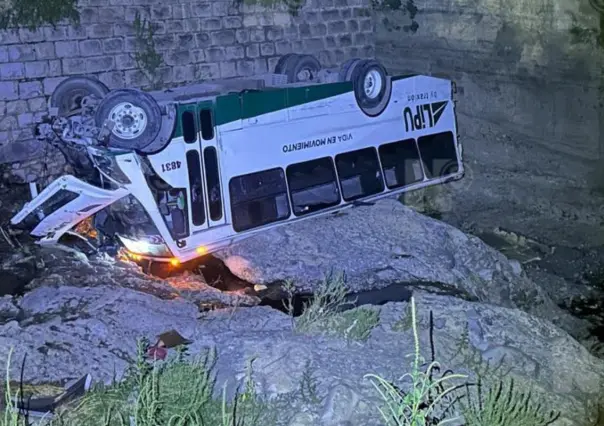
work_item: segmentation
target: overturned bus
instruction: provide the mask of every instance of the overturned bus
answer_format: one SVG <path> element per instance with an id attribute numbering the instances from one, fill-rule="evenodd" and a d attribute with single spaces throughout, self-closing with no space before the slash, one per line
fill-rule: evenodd
<path id="1" fill-rule="evenodd" d="M 454 83 L 450 80 L 421 75 L 390 75 L 377 60 L 352 58 L 337 68 L 325 69 L 312 55 L 289 54 L 279 59 L 273 73 L 252 78 L 219 80 L 156 92 L 125 89 L 110 90 L 95 78 L 80 76 L 65 79 L 50 98 L 51 115 L 37 127 L 37 136 L 62 150 L 75 172 L 54 181 L 38 194 L 34 187 L 33 198 L 10 222 L 15 226 L 27 227 L 41 244 L 56 244 L 85 220 L 92 220 L 99 236 L 118 243 L 134 260 L 179 263 L 213 252 L 264 230 L 327 214 L 384 197 L 463 178 L 462 146 L 458 140 Z"/>

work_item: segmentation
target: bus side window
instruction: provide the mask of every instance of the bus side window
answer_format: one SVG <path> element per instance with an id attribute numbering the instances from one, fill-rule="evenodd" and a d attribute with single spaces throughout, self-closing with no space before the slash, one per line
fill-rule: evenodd
<path id="1" fill-rule="evenodd" d="M 305 162 L 294 164 L 287 167 L 287 177 L 293 204 L 293 211 L 296 216 L 305 215 L 320 210 L 338 205 L 340 202 L 340 197 L 333 160 L 329 157 L 322 158 Z"/>
<path id="2" fill-rule="evenodd" d="M 290 215 L 290 209 L 284 172 L 281 167 L 231 178 L 229 185 L 233 226 L 236 233 L 287 219 Z"/>
<path id="3" fill-rule="evenodd" d="M 418 144 L 425 171 L 428 179 L 434 179 L 457 173 L 459 169 L 454 137 L 452 132 L 448 131 L 440 133 L 423 136 L 418 138 Z"/>
<path id="4" fill-rule="evenodd" d="M 419 153 L 414 139 L 407 139 L 400 141 L 386 144 L 379 146 L 379 153 L 385 177 L 386 186 L 391 190 L 412 184 L 424 180 Z"/>
<path id="5" fill-rule="evenodd" d="M 197 140 L 196 132 L 195 119 L 194 114 L 190 111 L 184 111 L 181 116 L 182 125 L 183 137 L 186 143 L 191 143 Z"/>
<path id="6" fill-rule="evenodd" d="M 205 214 L 202 180 L 201 169 L 201 164 L 198 152 L 194 150 L 191 150 L 186 153 L 187 166 L 189 175 L 192 218 L 192 223 L 196 226 L 200 226 L 204 224 L 206 219 Z"/>
<path id="7" fill-rule="evenodd" d="M 214 135 L 213 123 L 212 118 L 212 111 L 209 109 L 202 109 L 199 114 L 200 118 L 201 132 L 203 140 L 209 140 L 213 139 Z"/>
<path id="8" fill-rule="evenodd" d="M 204 151 L 204 160 L 206 176 L 209 205 L 210 218 L 214 221 L 219 221 L 222 217 L 222 199 L 219 174 L 217 155 L 215 147 L 206 147 Z"/>
<path id="9" fill-rule="evenodd" d="M 377 194 L 384 190 L 384 184 L 376 149 L 372 147 L 362 149 L 340 154 L 335 157 L 335 161 L 342 188 L 342 196 L 345 201 L 349 202 L 364 197 Z"/>

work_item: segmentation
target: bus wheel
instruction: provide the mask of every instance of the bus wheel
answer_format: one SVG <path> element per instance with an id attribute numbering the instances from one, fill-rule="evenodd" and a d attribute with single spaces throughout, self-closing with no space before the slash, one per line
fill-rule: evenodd
<path id="1" fill-rule="evenodd" d="M 109 93 L 98 106 L 95 117 L 97 127 L 102 127 L 106 119 L 115 123 L 109 137 L 108 146 L 123 149 L 141 150 L 148 145 L 155 141 L 162 127 L 162 114 L 159 106 L 151 95 L 138 89 L 119 89 Z"/>
<path id="2" fill-rule="evenodd" d="M 353 83 L 355 96 L 358 104 L 362 111 L 367 115 L 371 117 L 375 117 L 379 115 L 386 109 L 391 97 L 392 85 L 385 68 L 382 64 L 374 60 L 362 60 L 353 64 L 350 73 L 350 79 Z"/>
<path id="3" fill-rule="evenodd" d="M 295 54 L 284 60 L 283 65 L 282 73 L 286 74 L 288 79 L 288 83 L 307 82 L 312 82 L 316 80 L 319 72 L 321 69 L 321 64 L 315 56 L 309 55 L 299 55 Z"/>
<path id="4" fill-rule="evenodd" d="M 293 53 L 289 53 L 289 54 L 282 55 L 275 66 L 274 71 L 275 74 L 285 74 L 285 70 L 284 69 L 286 61 L 293 56 L 297 55 Z"/>
<path id="5" fill-rule="evenodd" d="M 63 116 L 68 114 L 73 111 L 81 108 L 81 101 L 86 96 L 93 95 L 100 99 L 104 98 L 109 92 L 108 87 L 98 79 L 85 76 L 72 76 L 59 83 L 53 92 L 50 98 L 50 108 L 58 108 L 59 115 Z"/>

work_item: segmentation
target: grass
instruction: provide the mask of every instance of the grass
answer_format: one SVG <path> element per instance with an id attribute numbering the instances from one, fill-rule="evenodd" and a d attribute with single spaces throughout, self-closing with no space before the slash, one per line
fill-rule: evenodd
<path id="1" fill-rule="evenodd" d="M 265 400 L 256 393 L 253 379 L 253 360 L 248 361 L 246 376 L 243 384 L 236 389 L 234 397 L 228 398 L 226 384 L 221 391 L 217 391 L 214 370 L 217 357 L 214 349 L 193 358 L 183 349 L 165 361 L 150 361 L 145 358 L 149 344 L 148 340 L 138 340 L 136 360 L 119 383 L 116 379 L 109 385 L 97 384 L 80 400 L 60 410 L 47 425 L 52 426 L 268 426 L 277 424 L 278 415 L 288 415 L 276 409 L 275 401 Z M 560 414 L 546 411 L 532 399 L 530 394 L 500 380 L 484 394 L 481 385 L 472 393 L 466 375 L 456 374 L 446 371 L 440 375 L 440 364 L 434 360 L 427 365 L 421 356 L 415 302 L 413 297 L 402 329 L 409 325 L 413 331 L 414 347 L 410 369 L 395 382 L 374 374 L 365 374 L 380 399 L 375 415 L 381 418 L 386 426 L 434 426 L 463 421 L 465 426 L 546 426 Z M 308 303 L 299 317 L 293 318 L 295 328 L 298 332 L 334 334 L 359 341 L 366 340 L 379 321 L 379 309 L 358 308 L 342 312 L 342 307 L 348 304 L 343 277 L 327 277 L 313 301 Z M 303 373 L 299 390 L 293 395 L 307 406 L 321 407 L 322 401 L 319 395 L 319 378 L 313 374 L 312 360 L 309 360 Z M 26 426 L 25 421 L 19 416 L 10 400 L 9 370 L 11 351 L 8 360 L 6 380 L 6 407 L 0 426 Z M 464 389 L 467 393 L 460 395 L 458 391 Z M 294 401 L 284 406 L 292 408 Z"/>

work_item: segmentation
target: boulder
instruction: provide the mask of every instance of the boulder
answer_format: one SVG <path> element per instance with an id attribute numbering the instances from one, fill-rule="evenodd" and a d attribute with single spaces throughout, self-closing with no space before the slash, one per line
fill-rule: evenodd
<path id="1" fill-rule="evenodd" d="M 379 310 L 379 321 L 366 340 L 347 339 L 328 325 L 306 334 L 292 328 L 291 317 L 265 306 L 218 310 L 204 313 L 200 319 L 196 305 L 181 298 L 166 300 L 130 289 L 105 286 L 86 288 L 63 286 L 58 288 L 40 287 L 25 295 L 19 304 L 21 318 L 0 325 L 0 357 L 5 359 L 11 346 L 15 348 L 11 372 L 16 379 L 23 356 L 27 354 L 24 376 L 27 383 L 62 382 L 90 372 L 94 380 L 109 382 L 115 375 L 119 378 L 136 353 L 136 338 L 145 337 L 153 341 L 157 334 L 173 328 L 192 341 L 189 352 L 194 355 L 215 347 L 217 353 L 217 393 L 225 382 L 231 392 L 244 378 L 247 365 L 253 358 L 252 377 L 260 395 L 273 400 L 283 425 L 380 425 L 377 394 L 365 374 L 374 373 L 394 382 L 410 369 L 412 359 L 404 356 L 413 352 L 414 339 L 411 327 L 409 303 L 391 303 L 378 307 L 360 307 L 347 312 L 355 318 L 363 308 Z M 430 362 L 432 346 L 443 373 L 447 368 L 475 380 L 478 373 L 493 381 L 502 376 L 516 378 L 519 386 L 531 386 L 535 395 L 546 407 L 559 409 L 563 415 L 553 426 L 577 425 L 576 418 L 589 422 L 604 379 L 604 361 L 596 358 L 560 328 L 516 309 L 460 300 L 450 296 L 431 295 L 415 292 L 421 355 Z M 492 369 L 486 368 L 486 361 L 490 361 Z"/>
<path id="2" fill-rule="evenodd" d="M 556 306 L 542 289 L 529 279 L 517 262 L 511 262 L 500 252 L 490 247 L 477 237 L 467 235 L 454 227 L 416 212 L 393 199 L 379 200 L 374 206 L 352 208 L 338 215 L 312 219 L 273 229 L 242 241 L 216 254 L 235 275 L 254 284 L 274 285 L 289 281 L 302 293 L 313 293 L 330 271 L 345 271 L 349 292 L 356 293 L 403 283 L 413 287 L 446 294 L 451 294 L 465 299 L 491 303 L 505 307 L 519 307 L 564 325 L 565 329 L 585 333 L 585 324 L 572 318 Z"/>

